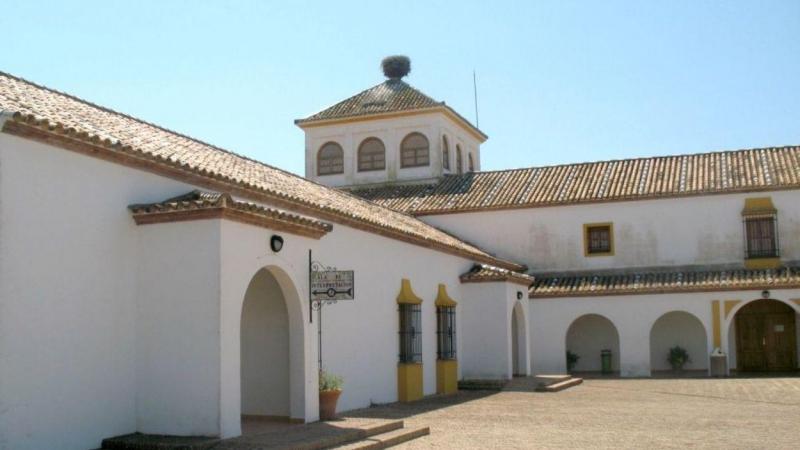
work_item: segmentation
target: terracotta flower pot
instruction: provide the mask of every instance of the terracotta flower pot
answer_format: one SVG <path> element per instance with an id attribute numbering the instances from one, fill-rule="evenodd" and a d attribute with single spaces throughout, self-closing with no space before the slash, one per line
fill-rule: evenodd
<path id="1" fill-rule="evenodd" d="M 320 420 L 332 420 L 336 418 L 336 408 L 339 396 L 341 395 L 342 390 L 334 390 L 330 391 L 319 391 L 319 410 Z"/>

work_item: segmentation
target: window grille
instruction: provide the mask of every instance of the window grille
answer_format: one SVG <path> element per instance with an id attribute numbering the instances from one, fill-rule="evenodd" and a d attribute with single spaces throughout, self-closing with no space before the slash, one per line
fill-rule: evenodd
<path id="1" fill-rule="evenodd" d="M 344 160 L 343 151 L 340 145 L 334 142 L 330 142 L 323 145 L 320 149 L 317 156 L 317 171 L 318 175 L 340 174 L 344 172 L 343 161 Z"/>
<path id="2" fill-rule="evenodd" d="M 400 346 L 399 359 L 401 363 L 415 363 L 422 362 L 421 315 L 421 305 L 415 304 L 400 304 L 399 307 L 400 329 L 399 327 Z"/>
<path id="3" fill-rule="evenodd" d="M 474 162 L 472 153 L 469 153 L 468 156 L 468 168 L 469 172 L 474 172 Z"/>
<path id="4" fill-rule="evenodd" d="M 461 148 L 458 144 L 456 147 L 456 170 L 458 174 L 463 174 L 463 160 Z"/>
<path id="5" fill-rule="evenodd" d="M 425 166 L 429 165 L 429 146 L 428 139 L 423 135 L 419 133 L 412 133 L 405 137 L 401 144 L 401 168 L 412 167 Z"/>
<path id="6" fill-rule="evenodd" d="M 456 334 L 455 307 L 437 307 L 437 358 L 441 360 L 452 360 L 456 359 Z"/>
<path id="7" fill-rule="evenodd" d="M 382 141 L 377 138 L 368 138 L 361 143 L 358 152 L 358 172 L 368 171 L 383 170 L 385 169 L 385 147 Z"/>
<path id="8" fill-rule="evenodd" d="M 611 232 L 609 226 L 595 226 L 593 227 L 589 227 L 587 232 L 588 244 L 588 254 L 603 253 L 607 253 L 611 252 Z"/>
<path id="9" fill-rule="evenodd" d="M 770 215 L 768 216 L 744 217 L 746 258 L 758 258 L 779 257 L 779 251 L 777 229 L 777 215 Z"/>

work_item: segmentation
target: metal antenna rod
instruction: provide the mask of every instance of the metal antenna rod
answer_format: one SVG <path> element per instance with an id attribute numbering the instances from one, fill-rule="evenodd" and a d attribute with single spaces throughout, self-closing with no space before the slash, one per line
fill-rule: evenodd
<path id="1" fill-rule="evenodd" d="M 473 75 L 474 97 L 475 112 L 476 122 L 476 127 L 479 127 L 478 101 L 477 92 L 476 73 L 474 69 L 473 71 Z"/>

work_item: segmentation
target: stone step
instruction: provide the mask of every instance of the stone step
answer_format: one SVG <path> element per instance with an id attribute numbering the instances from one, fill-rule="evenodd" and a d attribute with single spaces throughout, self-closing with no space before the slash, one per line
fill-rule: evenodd
<path id="1" fill-rule="evenodd" d="M 508 384 L 508 380 L 462 380 L 458 382 L 458 390 L 481 390 L 500 391 Z"/>
<path id="2" fill-rule="evenodd" d="M 581 378 L 570 378 L 570 379 L 547 385 L 539 387 L 536 390 L 540 392 L 558 392 L 577 385 L 581 384 L 584 380 Z"/>
<path id="3" fill-rule="evenodd" d="M 377 435 L 341 446 L 333 448 L 337 450 L 377 450 L 389 448 L 411 440 L 419 438 L 430 434 L 430 429 L 427 427 L 409 428 L 404 428 Z"/>

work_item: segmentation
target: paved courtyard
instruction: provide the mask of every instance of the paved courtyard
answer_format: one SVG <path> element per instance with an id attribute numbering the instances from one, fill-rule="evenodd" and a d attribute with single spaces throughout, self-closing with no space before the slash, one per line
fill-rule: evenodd
<path id="1" fill-rule="evenodd" d="M 403 418 L 408 426 L 431 426 L 431 435 L 396 447 L 404 449 L 449 448 L 465 449 L 510 448 L 799 448 L 800 437 L 800 377 L 776 378 L 686 379 L 591 379 L 578 386 L 559 393 L 532 393 L 528 380 L 519 379 L 503 392 L 463 392 L 447 398 L 431 398 L 413 404 L 380 406 L 344 414 L 350 417 Z"/>

